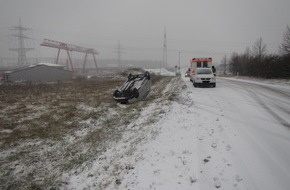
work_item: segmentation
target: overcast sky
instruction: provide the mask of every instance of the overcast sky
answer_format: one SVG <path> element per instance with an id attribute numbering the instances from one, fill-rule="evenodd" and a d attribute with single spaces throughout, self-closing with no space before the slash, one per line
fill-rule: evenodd
<path id="1" fill-rule="evenodd" d="M 33 46 L 35 50 L 27 53 L 27 57 L 45 57 L 56 56 L 57 50 L 39 45 L 44 38 L 50 39 L 77 45 L 94 48 L 99 52 L 98 58 L 107 59 L 117 59 L 116 47 L 120 41 L 122 49 L 122 59 L 137 59 L 162 60 L 164 29 L 166 25 L 168 63 L 174 66 L 178 61 L 179 52 L 181 52 L 181 63 L 187 65 L 191 57 L 212 57 L 217 64 L 224 55 L 230 56 L 232 52 L 244 52 L 247 47 L 252 47 L 256 40 L 261 37 L 266 45 L 268 53 L 276 53 L 282 41 L 287 25 L 290 26 L 290 0 L 0 0 L 0 57 L 17 57 L 16 53 L 7 50 L 16 44 L 11 35 L 15 32 L 10 28 L 18 25 L 20 17 L 23 26 L 31 29 L 24 33 L 34 40 L 25 42 L 25 46 Z M 78 56 L 76 52 L 72 56 Z"/>

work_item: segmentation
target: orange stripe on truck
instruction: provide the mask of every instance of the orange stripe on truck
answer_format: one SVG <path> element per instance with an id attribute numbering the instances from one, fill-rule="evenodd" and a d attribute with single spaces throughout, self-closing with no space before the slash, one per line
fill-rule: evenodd
<path id="1" fill-rule="evenodd" d="M 193 57 L 192 62 L 206 62 L 204 61 L 208 62 L 212 62 L 212 58 L 194 58 Z"/>

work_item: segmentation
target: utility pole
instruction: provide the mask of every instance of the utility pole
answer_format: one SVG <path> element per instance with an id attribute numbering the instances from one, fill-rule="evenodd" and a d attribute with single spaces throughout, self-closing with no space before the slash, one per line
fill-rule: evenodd
<path id="1" fill-rule="evenodd" d="M 181 52 L 179 52 L 179 71 L 180 69 L 180 60 Z"/>
<path id="2" fill-rule="evenodd" d="M 227 68 L 228 70 L 227 65 L 227 57 L 225 54 L 221 61 L 221 64 L 224 77 L 225 76 L 227 72 Z"/>
<path id="3" fill-rule="evenodd" d="M 114 52 L 116 52 L 118 56 L 117 61 L 118 59 L 118 67 L 122 67 L 122 65 L 121 54 L 124 53 L 123 49 L 121 45 L 120 40 L 119 41 L 116 48 L 115 47 L 116 51 Z"/>
<path id="4" fill-rule="evenodd" d="M 180 58 L 181 52 L 179 52 L 178 55 L 178 67 L 176 64 L 175 69 L 176 76 L 181 76 L 180 63 Z"/>
<path id="5" fill-rule="evenodd" d="M 166 25 L 164 28 L 164 37 L 163 41 L 164 39 L 163 48 L 163 61 L 162 64 L 163 62 L 163 67 L 166 68 L 167 68 L 167 46 L 166 31 Z"/>
<path id="6" fill-rule="evenodd" d="M 28 64 L 26 56 L 26 51 L 29 51 L 35 49 L 33 48 L 25 48 L 24 39 L 32 39 L 24 35 L 24 31 L 29 30 L 31 30 L 27 28 L 23 27 L 22 28 L 21 22 L 21 18 L 19 18 L 19 25 L 17 26 L 12 27 L 11 30 L 15 30 L 17 32 L 11 36 L 17 37 L 18 44 L 17 48 L 10 48 L 10 50 L 15 51 L 18 53 L 18 66 L 21 67 Z"/>

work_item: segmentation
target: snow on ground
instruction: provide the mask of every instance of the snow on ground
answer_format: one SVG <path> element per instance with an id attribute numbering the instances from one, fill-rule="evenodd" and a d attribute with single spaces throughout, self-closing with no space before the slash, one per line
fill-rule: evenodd
<path id="1" fill-rule="evenodd" d="M 159 68 L 161 69 L 145 69 L 151 73 L 153 73 L 164 76 L 175 76 L 176 75 L 175 72 L 170 71 L 164 68 Z"/>
<path id="2" fill-rule="evenodd" d="M 92 166 L 88 166 L 87 170 L 63 175 L 69 182 L 67 188 L 72 189 L 128 189 L 132 190 L 149 189 L 165 190 L 178 189 L 224 189 L 228 190 L 239 189 L 287 189 L 290 184 L 290 150 L 289 129 L 283 126 L 257 101 L 252 96 L 256 95 L 251 86 L 240 86 L 226 80 L 218 79 L 217 88 L 194 88 L 187 78 L 182 77 L 182 80 L 175 79 L 168 85 L 163 94 L 175 90 L 179 86 L 178 94 L 174 99 L 173 103 L 169 103 L 165 100 L 158 99 L 149 106 L 143 109 L 139 118 L 126 127 L 121 142 L 112 144 L 103 156 L 96 159 Z M 151 117 L 154 121 L 149 123 Z M 289 111 L 289 106 L 284 108 Z"/>
<path id="3" fill-rule="evenodd" d="M 173 110 L 167 113 L 165 118 L 161 120 L 154 126 L 160 130 L 158 137 L 157 138 L 138 148 L 138 154 L 143 154 L 143 160 L 136 163 L 134 171 L 131 172 L 121 185 L 119 189 L 191 189 L 197 179 L 198 172 L 194 166 L 198 162 L 198 157 L 196 147 L 195 128 L 191 126 L 193 125 L 191 117 L 193 115 L 193 111 L 189 109 L 192 105 L 193 101 L 185 99 L 180 102 L 175 102 L 168 110 Z"/>
<path id="4" fill-rule="evenodd" d="M 264 109 L 251 99 L 243 94 L 239 95 L 234 88 L 225 86 L 218 87 L 215 89 L 199 88 L 194 90 L 191 83 L 187 81 L 187 89 L 183 90 L 179 97 L 179 100 L 172 104 L 164 120 L 160 120 L 155 126 L 160 129 L 160 133 L 156 139 L 145 144 L 139 147 L 138 151 L 143 155 L 143 160 L 135 164 L 135 169 L 131 171 L 119 188 L 122 189 L 214 189 L 218 188 L 225 189 L 287 189 L 290 175 L 289 171 L 290 161 L 289 148 L 290 150 L 289 130 L 280 124 Z"/>
<path id="5" fill-rule="evenodd" d="M 167 114 L 165 119 L 159 121 L 155 126 L 160 129 L 160 133 L 156 139 L 138 148 L 138 150 L 143 156 L 143 160 L 136 163 L 135 168 L 125 179 L 124 183 L 121 184 L 119 189 L 214 189 L 222 187 L 222 189 L 244 189 L 242 172 L 236 170 L 236 167 L 232 167 L 233 163 L 231 157 L 232 151 L 232 144 L 229 138 L 236 134 L 230 130 L 225 130 L 226 127 L 222 121 L 224 114 L 222 109 L 217 106 L 211 107 L 210 101 L 206 100 L 206 96 L 201 96 L 196 104 L 190 84 L 187 87 L 180 95 L 178 100 L 172 104 Z M 202 102 L 205 106 L 198 103 Z"/>
<path id="6" fill-rule="evenodd" d="M 288 81 L 267 80 L 263 81 L 251 78 L 217 78 L 217 88 L 194 88 L 190 80 L 183 77 L 165 77 L 152 88 L 148 97 L 143 101 L 128 105 L 104 103 L 104 98 L 98 103 L 94 92 L 86 91 L 79 95 L 86 97 L 75 104 L 75 98 L 68 98 L 65 92 L 65 100 L 72 100 L 72 105 L 60 100 L 64 97 L 60 93 L 54 101 L 55 95 L 52 90 L 52 104 L 41 104 L 43 97 L 31 103 L 27 97 L 22 103 L 14 99 L 8 99 L 16 105 L 2 106 L 1 116 L 6 126 L 13 120 L 24 124 L 12 123 L 20 128 L 30 123 L 34 126 L 43 125 L 50 120 L 57 121 L 61 124 L 54 129 L 59 130 L 62 125 L 69 128 L 75 120 L 81 125 L 68 132 L 64 127 L 59 139 L 55 139 L 55 133 L 50 134 L 53 139 L 45 135 L 45 139 L 34 138 L 23 141 L 15 142 L 13 146 L 2 151 L 0 155 L 2 184 L 6 184 L 5 189 L 31 189 L 37 187 L 44 189 L 74 189 L 78 190 L 87 189 L 128 189 L 132 190 L 147 189 L 169 190 L 174 189 L 185 189 L 207 190 L 214 189 L 237 190 L 273 190 L 281 190 L 288 189 L 290 185 L 290 116 L 290 89 Z M 151 73 L 169 76 L 175 76 L 175 73 L 167 70 L 151 69 Z M 0 129 L 0 134 L 5 137 L 13 134 L 15 129 L 6 127 Z M 106 96 L 110 98 L 112 90 L 108 90 Z M 53 130 L 54 125 L 46 125 Z M 103 138 L 96 141 L 100 134 Z M 104 97 L 104 90 L 99 93 Z M 47 100 L 51 101 L 48 95 Z"/>
<path id="7" fill-rule="evenodd" d="M 245 77 L 241 76 L 239 77 L 223 77 L 221 78 L 229 80 L 240 81 L 250 83 L 259 84 L 270 85 L 274 85 L 289 88 L 290 86 L 290 79 L 264 79 L 252 77 Z"/>
<path id="8" fill-rule="evenodd" d="M 159 132 L 160 128 L 153 124 L 158 120 L 166 117 L 166 113 L 169 112 L 168 106 L 170 105 L 169 101 L 161 97 L 156 99 L 153 103 L 143 109 L 139 118 L 130 123 L 126 126 L 119 126 L 120 130 L 123 130 L 122 140 L 117 142 L 111 142 L 105 153 L 97 158 L 93 164 L 85 167 L 85 170 L 74 170 L 63 175 L 64 181 L 67 181 L 68 184 L 66 188 L 71 189 L 114 189 L 118 188 L 125 178 L 127 173 L 135 168 L 135 165 L 138 161 L 143 160 L 143 155 L 136 151 L 141 144 L 149 142 L 156 137 Z M 181 80 L 173 79 L 172 81 L 163 92 L 163 94 L 172 94 L 169 90 L 179 91 Z M 125 109 L 127 105 L 118 104 L 119 107 Z"/>

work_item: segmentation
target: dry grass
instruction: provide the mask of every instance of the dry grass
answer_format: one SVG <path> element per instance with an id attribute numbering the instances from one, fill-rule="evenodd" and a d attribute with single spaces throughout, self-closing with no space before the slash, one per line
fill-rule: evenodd
<path id="1" fill-rule="evenodd" d="M 0 85 L 0 185 L 0 189 L 58 189 L 62 184 L 58 177 L 64 172 L 78 167 L 81 171 L 82 166 L 89 164 L 102 152 L 106 150 L 106 146 L 109 141 L 118 142 L 122 135 L 121 126 L 127 125 L 138 117 L 142 108 L 147 106 L 159 96 L 172 77 L 160 77 L 152 76 L 152 89 L 148 97 L 143 101 L 121 107 L 113 100 L 112 95 L 114 89 L 122 84 L 125 80 L 114 80 L 110 79 L 96 80 L 80 80 L 69 83 L 46 84 L 34 85 Z M 149 122 L 155 122 L 157 119 L 151 118 Z"/>
<path id="2" fill-rule="evenodd" d="M 33 138 L 57 138 L 62 135 L 64 131 L 68 132 L 76 127 L 71 122 L 76 121 L 83 117 L 88 117 L 87 113 L 83 113 L 75 107 L 81 103 L 93 107 L 97 107 L 101 104 L 115 104 L 111 96 L 112 89 L 121 84 L 124 81 L 108 80 L 94 81 L 78 81 L 70 83 L 31 85 L 0 85 L 1 98 L 0 101 L 2 111 L 0 115 L 0 131 L 9 129 L 14 131 L 8 135 L 0 133 L 1 143 L 0 148 L 4 148 L 8 145 L 16 140 L 23 140 Z M 100 113 L 93 113 L 94 117 L 102 114 Z M 40 107 L 44 108 L 39 110 Z"/>

